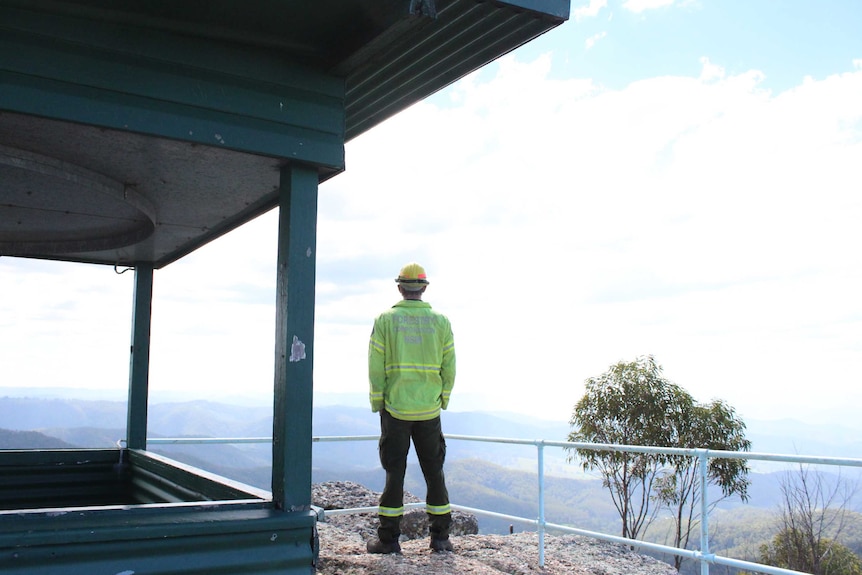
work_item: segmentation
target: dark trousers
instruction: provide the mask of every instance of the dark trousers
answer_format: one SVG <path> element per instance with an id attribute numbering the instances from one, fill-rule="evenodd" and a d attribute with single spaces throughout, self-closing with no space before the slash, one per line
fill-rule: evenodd
<path id="1" fill-rule="evenodd" d="M 426 503 L 431 510 L 448 509 L 449 501 L 443 469 L 446 451 L 446 446 L 442 431 L 440 417 L 425 421 L 404 421 L 395 418 L 385 410 L 381 410 L 381 431 L 379 450 L 381 464 L 386 473 L 386 482 L 380 501 L 381 510 L 378 537 L 383 542 L 397 541 L 400 534 L 400 523 L 403 512 L 403 487 L 409 449 L 412 440 L 427 486 Z M 431 537 L 447 539 L 451 523 L 451 512 L 428 514 Z"/>

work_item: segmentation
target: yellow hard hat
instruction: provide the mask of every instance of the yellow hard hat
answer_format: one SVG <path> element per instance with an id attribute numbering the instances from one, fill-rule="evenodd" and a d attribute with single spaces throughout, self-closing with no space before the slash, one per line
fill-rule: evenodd
<path id="1" fill-rule="evenodd" d="M 404 265 L 395 281 L 402 287 L 409 291 L 419 291 L 430 283 L 427 279 L 425 271 L 423 267 L 417 263 L 414 262 Z"/>

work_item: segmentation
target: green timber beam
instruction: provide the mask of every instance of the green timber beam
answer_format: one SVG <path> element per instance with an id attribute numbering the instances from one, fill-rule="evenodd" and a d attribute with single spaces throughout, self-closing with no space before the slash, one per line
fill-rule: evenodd
<path id="1" fill-rule="evenodd" d="M 311 504 L 312 418 L 313 388 L 313 345 L 318 179 L 316 170 L 297 166 L 282 167 L 280 178 L 277 272 L 273 442 L 272 494 L 276 508 L 293 511 L 308 510 Z"/>
<path id="2" fill-rule="evenodd" d="M 138 263 L 135 267 L 135 282 L 133 300 L 132 336 L 130 356 L 129 392 L 127 410 L 127 431 L 126 436 L 127 446 L 132 449 L 146 449 L 148 402 L 148 388 L 153 282 L 153 265 L 148 263 Z"/>
<path id="3" fill-rule="evenodd" d="M 71 14 L 50 14 L 0 4 L 0 85 L 4 86 L 0 109 L 165 138 L 324 165 L 336 171 L 343 170 L 343 80 L 313 70 L 290 65 L 277 52 L 238 46 L 172 31 L 151 29 L 130 18 L 124 23 L 105 22 Z"/>

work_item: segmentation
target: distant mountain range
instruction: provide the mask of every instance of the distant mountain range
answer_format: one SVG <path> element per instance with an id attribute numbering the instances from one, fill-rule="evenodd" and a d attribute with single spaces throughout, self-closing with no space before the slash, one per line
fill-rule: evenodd
<path id="1" fill-rule="evenodd" d="M 4 438 L 22 447 L 37 447 L 40 440 L 23 432 L 39 432 L 57 441 L 80 447 L 112 447 L 125 435 L 126 401 L 62 397 L 79 390 L 29 390 L 0 388 L 0 428 L 18 432 Z M 229 403 L 195 400 L 176 402 L 151 401 L 148 414 L 149 437 L 270 437 L 272 422 L 271 406 L 235 401 Z M 793 421 L 749 421 L 747 432 L 754 452 L 862 458 L 862 443 L 855 432 L 840 426 L 809 425 Z M 449 435 L 564 441 L 570 430 L 568 423 L 508 413 L 446 411 L 443 415 L 444 432 Z M 379 432 L 378 416 L 370 412 L 361 393 L 317 398 L 313 416 L 312 432 L 314 436 L 376 436 Z M 349 474 L 380 480 L 376 440 L 356 442 L 315 442 L 313 467 L 318 477 L 336 478 Z M 230 461 L 234 473 L 248 478 L 250 469 L 270 467 L 271 447 L 265 443 L 225 445 L 159 445 L 152 448 L 196 465 Z M 537 464 L 537 448 L 533 445 L 513 445 L 449 439 L 448 446 L 449 462 L 472 459 L 483 460 L 504 468 L 535 473 Z M 567 453 L 559 448 L 545 447 L 545 475 L 581 480 L 597 480 L 566 460 Z M 753 470 L 765 472 L 788 468 L 787 464 L 763 464 L 753 462 Z M 771 487 L 763 490 L 764 505 L 771 504 Z M 336 401 L 353 405 L 335 405 Z"/>
<path id="2" fill-rule="evenodd" d="M 126 422 L 125 396 L 119 391 L 41 388 L 0 387 L 0 427 L 21 430 L 83 427 L 124 429 Z M 189 435 L 220 436 L 268 436 L 271 432 L 271 408 L 266 399 L 237 396 L 214 399 L 210 401 L 190 400 L 178 392 L 155 394 L 150 398 L 149 417 L 149 432 L 160 436 Z M 746 420 L 747 435 L 755 452 L 862 458 L 862 431 L 841 420 L 830 425 L 809 423 L 787 419 L 771 420 Z M 564 441 L 569 433 L 569 423 L 510 413 L 482 410 L 480 398 L 459 396 L 459 405 L 472 406 L 476 409 L 444 412 L 444 431 L 451 434 Z M 377 418 L 367 409 L 367 395 L 361 393 L 319 394 L 315 395 L 314 435 L 357 435 L 378 433 Z"/>

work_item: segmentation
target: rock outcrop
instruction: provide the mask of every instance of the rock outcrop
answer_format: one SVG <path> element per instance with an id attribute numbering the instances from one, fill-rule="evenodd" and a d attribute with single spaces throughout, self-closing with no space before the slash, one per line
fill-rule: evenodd
<path id="1" fill-rule="evenodd" d="M 428 548 L 427 523 L 424 511 L 419 509 L 408 512 L 402 524 L 402 555 L 369 555 L 364 546 L 368 539 L 376 536 L 376 510 L 363 514 L 336 516 L 319 525 L 320 539 L 320 557 L 316 575 L 503 575 L 677 575 L 672 566 L 619 545 L 579 536 L 545 536 L 545 566 L 539 567 L 538 535 L 534 532 L 509 535 L 477 535 L 478 523 L 475 516 L 458 512 L 453 513 L 454 526 L 452 540 L 455 547 L 455 553 L 434 553 Z M 352 482 L 330 482 L 313 485 L 313 503 L 325 509 L 344 509 L 376 506 L 380 495 Z M 418 498 L 405 493 L 405 502 L 418 502 Z"/>
<path id="2" fill-rule="evenodd" d="M 312 500 L 315 505 L 321 507 L 325 510 L 373 507 L 375 511 L 361 514 L 337 516 L 327 520 L 328 524 L 359 533 L 366 540 L 376 536 L 377 520 L 376 509 L 380 495 L 355 482 L 329 482 L 312 485 Z M 401 541 L 428 538 L 428 519 L 424 509 L 413 509 L 406 512 L 401 524 L 402 534 Z M 454 510 L 452 527 L 450 533 L 454 536 L 478 534 L 478 519 L 473 515 Z M 408 492 L 405 492 L 404 503 L 417 503 L 422 500 Z"/>

